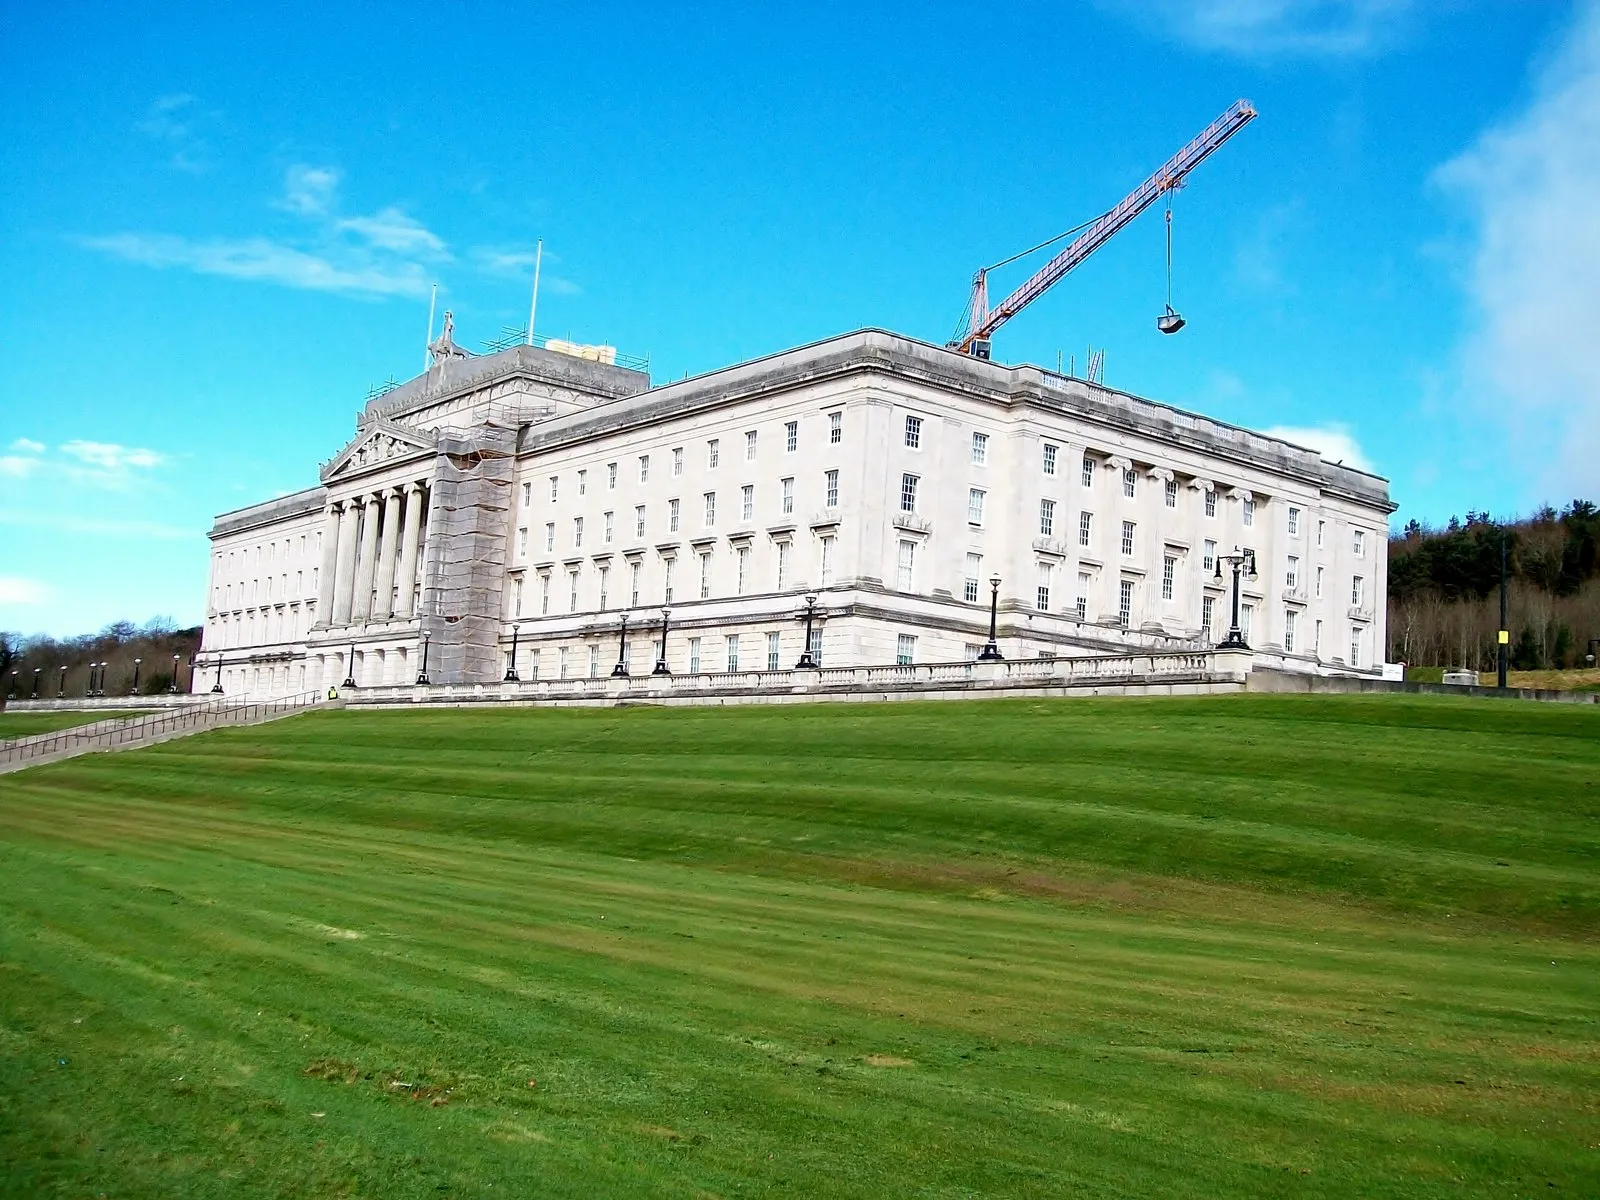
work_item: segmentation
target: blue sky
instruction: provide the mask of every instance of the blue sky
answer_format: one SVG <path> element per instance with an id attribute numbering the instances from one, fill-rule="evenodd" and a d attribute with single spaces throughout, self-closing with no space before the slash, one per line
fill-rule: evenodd
<path id="1" fill-rule="evenodd" d="M 0 629 L 64 634 L 165 613 L 186 624 L 200 620 L 212 515 L 316 482 L 316 466 L 344 444 L 369 387 L 420 371 L 431 283 L 469 347 L 525 320 L 534 240 L 546 244 L 538 330 L 649 355 L 657 380 L 701 372 L 868 324 L 942 342 L 961 316 L 970 273 L 1108 208 L 1237 97 L 1252 98 L 1262 116 L 1195 173 L 1177 200 L 1174 301 L 1191 325 L 1172 339 L 1154 332 L 1165 289 L 1161 216 L 1152 211 L 997 335 L 997 358 L 1043 363 L 1102 347 L 1108 384 L 1255 428 L 1289 430 L 1389 476 L 1402 521 L 1600 496 L 1600 338 L 1591 331 L 1600 263 L 1600 5 L 1500 0 L 1130 0 L 1018 6 L 677 6 L 354 6 L 334 0 L 313 6 L 14 5 L 0 61 Z M 1029 262 L 996 275 L 997 293 L 1026 277 Z"/>

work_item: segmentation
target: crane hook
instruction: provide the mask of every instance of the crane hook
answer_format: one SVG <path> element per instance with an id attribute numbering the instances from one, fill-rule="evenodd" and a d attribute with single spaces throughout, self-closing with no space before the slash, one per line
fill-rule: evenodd
<path id="1" fill-rule="evenodd" d="M 1186 320 L 1171 306 L 1172 266 L 1172 192 L 1168 189 L 1167 196 L 1166 225 L 1166 250 L 1167 298 L 1164 313 L 1158 316 L 1156 323 L 1159 331 L 1166 335 L 1174 334 L 1185 326 Z"/>

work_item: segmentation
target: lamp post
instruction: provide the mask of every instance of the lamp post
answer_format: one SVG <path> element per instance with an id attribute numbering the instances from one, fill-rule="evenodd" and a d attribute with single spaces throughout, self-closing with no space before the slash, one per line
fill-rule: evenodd
<path id="1" fill-rule="evenodd" d="M 223 657 L 219 650 L 216 661 L 216 668 L 217 674 L 215 683 L 211 691 L 214 694 L 223 694 L 222 680 L 223 670 Z"/>
<path id="2" fill-rule="evenodd" d="M 505 682 L 519 682 L 519 677 L 516 667 L 518 643 L 520 626 L 513 624 L 513 644 L 507 669 L 504 678 Z"/>
<path id="3" fill-rule="evenodd" d="M 428 661 L 431 638 L 431 632 L 425 632 L 423 642 L 423 654 L 421 666 L 416 682 L 420 686 L 428 686 L 430 682 L 428 672 Z"/>
<path id="4" fill-rule="evenodd" d="M 133 678 L 129 695 L 137 695 L 140 677 L 141 659 L 138 657 L 134 657 L 134 671 Z"/>
<path id="5" fill-rule="evenodd" d="M 1501 689 L 1508 687 L 1508 661 L 1509 645 L 1508 612 L 1507 547 L 1507 533 L 1502 529 L 1500 552 L 1500 585 L 1499 589 L 1500 611 L 1499 628 L 1497 632 L 1497 686 Z"/>
<path id="6" fill-rule="evenodd" d="M 65 689 L 66 675 L 68 669 L 66 665 L 60 666 L 60 674 L 58 684 L 58 699 L 65 697 Z"/>
<path id="7" fill-rule="evenodd" d="M 988 640 L 978 656 L 977 661 L 984 662 L 997 662 L 1004 660 L 997 643 L 997 617 L 998 591 L 1002 581 L 1000 576 L 995 575 L 990 578 L 991 590 L 991 610 Z"/>
<path id="8" fill-rule="evenodd" d="M 666 676 L 671 674 L 666 661 L 666 642 L 669 628 L 670 608 L 665 606 L 661 609 L 662 617 L 662 629 L 658 655 L 652 671 L 652 675 Z"/>
<path id="9" fill-rule="evenodd" d="M 12 670 L 7 699 L 11 700 L 16 698 L 17 678 L 18 680 L 19 670 Z"/>
<path id="10" fill-rule="evenodd" d="M 1590 638 L 1587 644 L 1587 652 L 1585 656 L 1587 665 L 1592 668 L 1596 665 L 1597 659 L 1597 647 L 1600 647 L 1600 638 Z"/>
<path id="11" fill-rule="evenodd" d="M 619 657 L 611 673 L 612 678 L 627 678 L 629 673 L 626 657 L 627 612 L 623 611 L 620 616 Z"/>
<path id="12" fill-rule="evenodd" d="M 818 597 L 815 593 L 806 595 L 805 626 L 804 640 L 802 653 L 795 665 L 795 669 L 819 669 L 811 651 L 814 614 L 815 607 Z"/>
<path id="13" fill-rule="evenodd" d="M 1218 645 L 1218 649 L 1250 649 L 1243 636 L 1240 624 L 1240 585 L 1242 572 L 1252 578 L 1257 574 L 1254 550 L 1241 550 L 1236 549 L 1232 555 L 1217 554 L 1216 558 L 1215 579 L 1220 582 L 1222 578 L 1222 562 L 1230 562 L 1232 573 L 1232 614 L 1230 628 L 1224 640 Z M 1244 568 L 1248 562 L 1248 571 Z"/>
<path id="14" fill-rule="evenodd" d="M 342 682 L 341 686 L 351 688 L 355 688 L 358 686 L 354 677 L 354 663 L 355 645 L 352 641 L 349 646 L 349 652 L 347 660 L 347 678 Z"/>
<path id="15" fill-rule="evenodd" d="M 98 677 L 101 664 L 93 661 L 89 664 L 90 672 L 86 693 L 86 697 L 92 698 L 99 695 L 98 684 Z"/>
<path id="16" fill-rule="evenodd" d="M 29 699 L 38 699 L 39 680 L 41 668 L 34 668 L 33 673 L 33 678 L 32 689 Z"/>
<path id="17" fill-rule="evenodd" d="M 169 694 L 177 695 L 179 691 L 178 682 L 180 659 L 180 655 L 175 653 L 172 657 L 172 674 L 171 681 L 167 690 Z"/>
<path id="18" fill-rule="evenodd" d="M 106 694 L 106 669 L 109 665 L 107 660 L 101 660 L 98 665 L 99 671 L 96 679 L 95 690 L 96 697 L 104 697 Z"/>

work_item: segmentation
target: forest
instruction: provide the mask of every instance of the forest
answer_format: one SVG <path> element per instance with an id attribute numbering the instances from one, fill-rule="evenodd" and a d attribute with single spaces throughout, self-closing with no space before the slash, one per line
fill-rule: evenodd
<path id="1" fill-rule="evenodd" d="M 95 693 L 110 696 L 159 694 L 167 691 L 176 680 L 179 690 L 190 691 L 191 662 L 199 647 L 201 627 L 181 629 L 168 619 L 157 618 L 140 627 L 126 621 L 115 622 L 97 633 L 59 639 L 42 636 L 24 637 L 0 631 L 0 696 L 14 699 L 80 697 L 89 693 L 92 678 Z"/>

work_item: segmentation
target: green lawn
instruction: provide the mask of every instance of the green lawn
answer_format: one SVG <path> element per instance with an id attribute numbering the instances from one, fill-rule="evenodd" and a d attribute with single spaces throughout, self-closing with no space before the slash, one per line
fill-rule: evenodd
<path id="1" fill-rule="evenodd" d="M 134 711 L 61 711 L 42 710 L 21 712 L 0 710 L 0 740 L 26 737 L 110 719 L 123 719 L 146 714 L 146 710 Z"/>
<path id="2" fill-rule="evenodd" d="M 1436 697 L 1239 696 L 1218 698 L 553 711 L 323 712 L 0 776 L 0 1160 L 8 1194 L 35 1196 L 789 1196 L 1291 1197 L 1600 1196 L 1600 708 Z"/>

